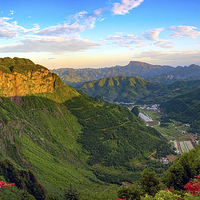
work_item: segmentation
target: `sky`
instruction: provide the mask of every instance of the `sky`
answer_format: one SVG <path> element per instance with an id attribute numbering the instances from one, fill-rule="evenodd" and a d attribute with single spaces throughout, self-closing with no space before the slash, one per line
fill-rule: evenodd
<path id="1" fill-rule="evenodd" d="M 50 69 L 61 68 L 92 68 L 109 67 L 117 65 L 125 65 L 132 61 L 139 61 L 154 64 L 177 66 L 188 66 L 191 64 L 200 64 L 200 4 L 199 0 L 25 0 L 0 0 L 0 57 L 14 57 L 27 58 Z"/>

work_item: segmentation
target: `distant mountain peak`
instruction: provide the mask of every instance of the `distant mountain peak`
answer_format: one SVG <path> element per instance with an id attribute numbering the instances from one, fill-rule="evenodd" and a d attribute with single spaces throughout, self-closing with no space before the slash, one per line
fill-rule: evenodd
<path id="1" fill-rule="evenodd" d="M 136 61 L 130 61 L 128 65 L 134 65 L 132 64 L 137 65 L 151 65 L 147 63 L 146 62 Z"/>
<path id="2" fill-rule="evenodd" d="M 200 70 L 200 66 L 195 64 L 192 64 L 188 67 L 191 68 L 199 68 Z"/>
<path id="3" fill-rule="evenodd" d="M 84 68 L 86 69 L 74 69 L 64 68 L 55 70 L 51 70 L 60 76 L 65 83 L 74 86 L 80 85 L 84 82 L 96 80 L 103 78 L 118 76 L 137 76 L 143 78 L 151 77 L 155 76 L 172 71 L 173 69 L 174 71 L 174 67 L 169 66 L 153 65 L 144 62 L 136 61 L 130 61 L 127 65 L 123 66 L 119 66 L 103 68 L 95 69 L 90 68 L 90 69 Z"/>

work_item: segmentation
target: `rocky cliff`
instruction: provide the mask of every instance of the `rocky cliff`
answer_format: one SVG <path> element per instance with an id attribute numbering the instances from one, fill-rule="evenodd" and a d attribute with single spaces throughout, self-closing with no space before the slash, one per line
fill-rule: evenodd
<path id="1" fill-rule="evenodd" d="M 74 96 L 78 96 L 78 92 L 72 88 L 64 84 L 56 74 L 52 73 L 46 68 L 40 65 L 36 65 L 31 61 L 27 59 L 13 58 L 0 58 L 0 96 L 5 97 L 11 97 L 12 99 L 16 99 L 16 97 L 20 97 L 29 95 L 35 95 L 49 98 L 50 99 L 59 101 L 57 102 L 62 102 Z M 59 91 L 60 89 L 64 90 L 64 96 L 59 96 Z M 57 95 L 54 94 L 57 90 Z"/>

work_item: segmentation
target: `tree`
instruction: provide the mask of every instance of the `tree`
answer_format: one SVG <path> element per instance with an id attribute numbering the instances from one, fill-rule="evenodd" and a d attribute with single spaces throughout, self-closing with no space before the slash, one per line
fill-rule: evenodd
<path id="1" fill-rule="evenodd" d="M 150 170 L 151 169 L 147 168 L 142 172 L 142 176 L 140 180 L 141 187 L 144 192 L 144 193 L 154 196 L 160 189 L 160 181 L 156 176 L 155 172 L 150 171 Z"/>
<path id="2" fill-rule="evenodd" d="M 73 188 L 71 184 L 70 184 L 68 189 L 65 190 L 64 195 L 64 200 L 79 200 L 80 199 L 79 195 L 80 196 L 79 192 L 74 188 Z"/>
<path id="3" fill-rule="evenodd" d="M 184 189 L 184 185 L 193 177 L 199 173 L 200 165 L 198 160 L 196 163 L 195 158 L 197 157 L 195 151 L 190 151 L 192 152 L 182 154 L 180 158 L 176 161 L 174 163 L 168 170 L 164 175 L 163 178 L 164 183 L 169 187 L 171 186 L 175 188 L 174 189 L 178 190 L 182 190 Z"/>
<path id="4" fill-rule="evenodd" d="M 138 106 L 134 106 L 131 111 L 137 118 L 139 114 L 139 110 Z"/>
<path id="5" fill-rule="evenodd" d="M 130 185 L 132 186 L 121 186 L 117 192 L 119 198 L 123 199 L 136 200 L 140 200 L 140 196 L 142 195 L 142 192 L 140 188 L 134 185 Z"/>
<path id="6" fill-rule="evenodd" d="M 149 196 L 151 195 L 146 195 L 145 197 L 141 197 L 141 200 L 176 200 L 181 199 L 181 195 L 175 194 L 170 191 L 162 190 L 161 190 L 154 196 L 156 197 Z"/>

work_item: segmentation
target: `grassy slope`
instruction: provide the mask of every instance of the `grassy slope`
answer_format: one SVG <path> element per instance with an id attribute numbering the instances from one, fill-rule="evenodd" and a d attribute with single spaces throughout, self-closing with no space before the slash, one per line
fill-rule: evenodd
<path id="1" fill-rule="evenodd" d="M 12 159 L 15 163 L 20 165 L 23 169 L 27 167 L 33 170 L 38 178 L 41 184 L 43 184 L 50 194 L 55 193 L 59 193 L 58 188 L 63 189 L 67 188 L 71 182 L 80 192 L 84 196 L 92 195 L 87 199 L 97 198 L 97 195 L 101 195 L 101 191 L 107 188 L 106 184 L 98 180 L 85 163 L 87 156 L 82 148 L 76 141 L 77 138 L 81 132 L 81 127 L 77 120 L 77 118 L 71 114 L 64 105 L 56 103 L 50 100 L 36 97 L 23 97 L 24 106 L 20 107 L 11 102 L 7 99 L 1 97 L 1 107 L 6 111 L 7 121 L 2 120 L 2 115 L 0 115 L 1 123 L 2 123 L 1 130 L 3 133 L 1 136 L 1 144 L 2 148 L 1 155 L 1 159 L 7 157 Z M 98 189 L 98 192 L 90 192 L 91 187 L 94 191 Z M 106 199 L 107 192 L 102 194 Z M 99 189 L 99 185 L 102 185 L 101 189 Z M 16 152 L 15 149 L 19 149 Z"/>
<path id="2" fill-rule="evenodd" d="M 102 181 L 119 183 L 126 179 L 130 181 L 134 180 L 134 176 L 139 177 L 139 171 L 128 171 L 134 168 L 134 163 L 144 160 L 149 154 L 157 148 L 163 147 L 167 151 L 169 150 L 164 139 L 159 139 L 160 134 L 153 129 L 144 126 L 137 121 L 134 116 L 127 110 L 118 106 L 110 105 L 103 105 L 93 101 L 83 96 L 75 98 L 63 104 L 56 103 L 50 100 L 40 97 L 28 96 L 30 97 L 23 97 L 23 106 L 21 107 L 5 98 L 1 98 L 1 109 L 6 112 L 1 112 L 0 118 L 1 124 L 1 142 L 2 146 L 1 159 L 7 157 L 11 158 L 14 162 L 24 168 L 28 167 L 34 171 L 39 180 L 51 194 L 58 193 L 57 187 L 62 190 L 67 187 L 71 183 L 79 190 L 84 197 L 91 195 L 88 199 L 97 198 L 97 195 L 103 195 L 105 199 L 108 194 L 111 197 L 116 194 L 109 194 L 112 187 L 96 178 L 95 173 Z M 93 188 L 95 192 L 91 192 L 91 188 Z M 160 152 L 165 151 L 160 148 Z M 93 166 L 90 167 L 87 163 Z M 147 143 L 152 145 L 146 145 Z"/>

